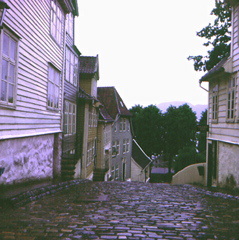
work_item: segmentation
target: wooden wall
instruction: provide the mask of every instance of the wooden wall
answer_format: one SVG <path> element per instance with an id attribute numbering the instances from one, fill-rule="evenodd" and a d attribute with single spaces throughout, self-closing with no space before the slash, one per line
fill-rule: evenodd
<path id="1" fill-rule="evenodd" d="M 47 94 L 48 64 L 51 63 L 62 73 L 61 77 L 63 76 L 64 34 L 62 34 L 62 46 L 59 46 L 50 35 L 50 0 L 39 1 L 9 0 L 8 3 L 11 9 L 7 10 L 5 24 L 10 30 L 19 37 L 17 81 L 16 98 L 16 104 L 15 109 L 9 109 L 0 107 L 0 139 L 4 139 L 10 137 L 24 136 L 57 132 L 61 130 L 62 86 L 60 89 L 60 101 L 59 111 L 52 111 L 47 108 Z"/>
<path id="2" fill-rule="evenodd" d="M 211 127 L 209 134 L 209 139 L 212 138 L 216 140 L 220 140 L 228 142 L 237 143 L 239 142 L 238 135 L 239 137 L 239 97 L 238 99 L 239 75 L 238 73 L 239 69 L 239 6 L 233 9 L 232 28 L 232 34 L 231 51 L 232 71 L 237 77 L 236 89 L 235 98 L 235 104 L 236 116 L 233 121 L 227 121 L 227 103 L 228 95 L 227 97 L 228 87 L 228 77 L 223 76 L 210 82 L 209 105 L 209 123 Z M 218 97 L 218 121 L 212 120 L 212 90 L 217 83 L 219 88 Z"/>

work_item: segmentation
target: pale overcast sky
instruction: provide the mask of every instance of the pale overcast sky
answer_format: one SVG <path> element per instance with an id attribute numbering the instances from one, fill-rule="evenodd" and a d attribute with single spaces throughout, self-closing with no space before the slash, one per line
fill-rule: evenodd
<path id="1" fill-rule="evenodd" d="M 79 12 L 79 16 L 76 20 L 75 37 L 75 41 L 78 48 L 84 56 L 94 56 L 99 55 L 100 80 L 98 82 L 98 86 L 115 86 L 120 95 L 128 108 L 138 104 L 145 106 L 173 101 L 183 101 L 195 104 L 207 104 L 207 93 L 199 87 L 198 81 L 205 72 L 195 72 L 193 68 L 193 62 L 186 59 L 190 55 L 204 55 L 208 49 L 202 46 L 204 40 L 196 36 L 196 32 L 199 31 L 209 23 L 213 18 L 210 13 L 214 6 L 215 0 L 174 0 L 170 1 L 156 0 L 78 0 Z"/>

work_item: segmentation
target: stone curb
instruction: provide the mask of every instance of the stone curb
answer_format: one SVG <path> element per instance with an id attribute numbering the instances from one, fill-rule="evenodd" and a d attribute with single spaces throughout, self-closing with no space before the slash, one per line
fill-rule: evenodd
<path id="1" fill-rule="evenodd" d="M 46 186 L 42 187 L 38 187 L 34 189 L 27 191 L 21 193 L 13 196 L 5 196 L 1 198 L 0 199 L 0 205 L 4 206 L 15 207 L 19 207 L 24 205 L 28 203 L 39 199 L 47 195 L 49 195 L 68 188 L 75 185 L 88 182 L 91 180 L 84 180 L 80 179 L 78 180 L 73 180 L 64 182 L 60 182 L 56 184 L 50 184 Z"/>

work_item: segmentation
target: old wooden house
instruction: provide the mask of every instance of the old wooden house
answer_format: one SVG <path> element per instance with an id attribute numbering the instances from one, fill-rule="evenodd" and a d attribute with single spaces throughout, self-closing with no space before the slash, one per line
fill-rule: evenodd
<path id="1" fill-rule="evenodd" d="M 102 104 L 105 108 L 107 112 L 114 121 L 112 127 L 112 151 L 111 172 L 111 180 L 130 181 L 131 179 L 131 167 L 132 145 L 131 118 L 131 114 L 125 105 L 122 99 L 114 87 L 98 87 L 98 98 Z"/>
<path id="2" fill-rule="evenodd" d="M 11 183 L 33 179 L 37 179 L 58 177 L 61 171 L 62 139 L 62 124 L 64 84 L 65 70 L 65 51 L 66 43 L 69 39 L 66 33 L 66 29 L 72 27 L 71 21 L 73 16 L 77 14 L 77 4 L 76 0 L 62 0 L 27 1 L 9 0 L 7 2 L 9 9 L 7 9 L 0 35 L 1 40 L 0 44 L 1 60 L 0 77 L 1 75 L 0 92 L 0 166 L 1 170 L 0 183 Z M 68 52 L 71 57 L 77 55 L 73 48 L 71 43 L 67 42 Z M 75 101 L 66 96 L 65 100 Z"/>
<path id="3" fill-rule="evenodd" d="M 232 22 L 231 45 L 231 55 L 224 59 L 213 68 L 200 79 L 200 83 L 205 82 L 209 82 L 209 95 L 208 118 L 209 130 L 207 140 L 207 186 L 235 187 L 239 187 L 239 100 L 238 96 L 239 90 L 238 91 L 239 81 L 239 1 L 229 1 L 232 5 Z"/>
<path id="4" fill-rule="evenodd" d="M 76 162 L 80 159 L 81 155 L 80 146 L 79 130 L 78 111 L 79 113 L 78 105 L 79 83 L 79 58 L 81 54 L 77 48 L 74 43 L 75 36 L 74 27 L 74 22 L 75 18 L 78 14 L 78 10 L 76 6 L 74 11 L 66 15 L 66 33 L 65 37 L 66 41 L 65 50 L 64 76 L 63 105 L 63 126 L 62 149 L 61 176 L 64 180 L 74 178 L 75 170 L 74 172 Z"/>
<path id="5" fill-rule="evenodd" d="M 106 181 L 110 179 L 110 175 L 111 175 L 110 171 L 112 159 L 112 125 L 114 121 L 110 115 L 109 115 L 104 106 L 100 106 L 99 111 L 98 127 L 97 132 L 97 156 L 93 179 L 95 181 Z"/>
<path id="6" fill-rule="evenodd" d="M 76 166 L 76 172 L 75 177 L 80 177 L 86 179 L 93 179 L 93 172 L 95 168 L 97 156 L 97 133 L 99 113 L 99 109 L 100 103 L 97 98 L 97 82 L 99 79 L 99 70 L 98 55 L 96 56 L 80 56 L 80 90 L 78 103 L 79 109 L 79 115 L 78 120 L 80 123 L 79 127 L 81 143 L 80 149 L 81 153 L 81 158 L 78 162 Z"/>

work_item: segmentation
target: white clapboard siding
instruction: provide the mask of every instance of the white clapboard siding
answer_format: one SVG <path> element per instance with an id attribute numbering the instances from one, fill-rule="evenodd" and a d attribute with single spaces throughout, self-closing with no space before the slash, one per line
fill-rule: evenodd
<path id="1" fill-rule="evenodd" d="M 18 52 L 16 102 L 15 109 L 9 109 L 0 107 L 0 139 L 17 136 L 26 136 L 30 135 L 52 133 L 61 131 L 62 85 L 60 88 L 60 105 L 58 111 L 51 111 L 47 107 L 48 67 L 50 63 L 63 74 L 64 42 L 64 34 L 62 34 L 62 46 L 59 46 L 50 35 L 50 0 L 39 1 L 35 0 L 8 0 L 10 8 L 7 12 L 5 22 L 6 26 L 19 38 Z M 61 83 L 63 78 L 61 77 Z"/>
<path id="2" fill-rule="evenodd" d="M 212 92 L 210 92 L 209 100 L 210 104 L 209 111 L 210 111 L 209 116 L 210 129 L 209 134 L 209 138 L 211 138 L 223 141 L 234 142 L 238 142 L 239 130 L 239 123 L 236 121 L 232 123 L 231 122 L 227 122 L 227 81 L 220 81 L 219 84 L 219 106 L 218 110 L 219 114 L 218 120 L 217 122 L 213 122 L 212 117 Z M 238 98 L 236 98 L 236 101 L 238 101 Z"/>

